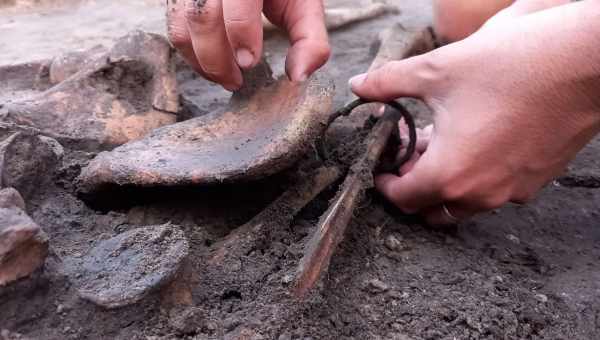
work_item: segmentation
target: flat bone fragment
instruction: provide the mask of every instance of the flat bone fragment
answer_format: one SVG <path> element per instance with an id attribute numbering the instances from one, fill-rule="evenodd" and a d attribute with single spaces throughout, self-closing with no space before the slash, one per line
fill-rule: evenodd
<path id="1" fill-rule="evenodd" d="M 176 113 L 179 106 L 173 55 L 170 45 L 163 36 L 136 31 L 118 40 L 108 52 L 102 53 L 96 48 L 90 50 L 84 55 L 78 54 L 69 58 L 61 57 L 52 61 L 47 68 L 49 84 L 59 81 L 56 85 L 21 100 L 0 103 L 0 122 L 31 126 L 37 128 L 46 134 L 58 135 L 81 141 L 90 148 L 110 148 L 141 137 L 155 128 L 176 122 Z"/>
<path id="2" fill-rule="evenodd" d="M 135 303 L 139 301 L 152 291 L 159 288 L 175 279 L 181 266 L 189 252 L 189 244 L 184 234 L 179 228 L 169 224 L 157 226 L 141 227 L 121 233 L 109 239 L 101 241 L 81 258 L 74 258 L 66 259 L 69 270 L 68 275 L 75 284 L 81 297 L 98 305 L 109 309 L 121 307 Z"/>
<path id="3" fill-rule="evenodd" d="M 244 87 L 234 94 L 225 109 L 155 130 L 142 139 L 128 143 L 109 152 L 100 153 L 82 172 L 79 178 L 79 191 L 85 194 L 116 185 L 155 186 L 168 186 L 218 183 L 226 181 L 258 179 L 278 172 L 292 165 L 309 150 L 314 142 L 324 131 L 331 109 L 333 86 L 331 81 L 323 81 L 317 75 L 304 82 L 291 82 L 285 76 L 276 80 L 272 79 L 270 69 L 266 63 L 262 63 L 245 76 Z"/>
<path id="4" fill-rule="evenodd" d="M 325 22 L 327 30 L 331 31 L 356 23 L 368 20 L 387 14 L 397 14 L 401 11 L 395 6 L 382 3 L 373 3 L 367 6 L 356 8 L 331 8 L 325 9 Z M 278 29 L 263 16 L 263 27 L 265 31 L 272 31 Z"/>
<path id="5" fill-rule="evenodd" d="M 11 188 L 0 190 L 0 286 L 6 285 L 17 280 L 28 276 L 42 266 L 48 253 L 48 239 L 46 235 L 42 230 L 24 211 L 24 203 L 17 191 Z"/>

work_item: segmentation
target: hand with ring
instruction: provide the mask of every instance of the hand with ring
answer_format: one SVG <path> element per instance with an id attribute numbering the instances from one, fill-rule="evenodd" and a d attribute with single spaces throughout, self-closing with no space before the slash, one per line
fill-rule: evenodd
<path id="1" fill-rule="evenodd" d="M 493 17 L 480 29 L 466 39 L 450 44 L 423 55 L 388 63 L 376 70 L 352 78 L 350 82 L 354 92 L 362 98 L 384 102 L 401 97 L 421 98 L 434 111 L 434 125 L 418 131 L 418 142 L 413 157 L 395 172 L 379 175 L 375 184 L 382 194 L 406 213 L 419 213 L 432 225 L 452 224 L 481 212 L 492 210 L 510 202 L 522 203 L 531 199 L 541 188 L 563 172 L 570 161 L 600 130 L 600 101 L 597 96 L 600 85 L 600 46 L 597 42 L 600 31 L 600 7 L 593 1 L 573 2 L 542 10 L 548 4 L 556 1 L 520 0 Z"/>

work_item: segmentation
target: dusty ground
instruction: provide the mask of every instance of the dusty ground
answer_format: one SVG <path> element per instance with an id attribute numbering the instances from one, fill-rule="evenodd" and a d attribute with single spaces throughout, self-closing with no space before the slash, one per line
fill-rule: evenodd
<path id="1" fill-rule="evenodd" d="M 372 192 L 353 220 L 320 289 L 307 302 L 297 303 L 287 293 L 288 276 L 297 264 L 302 247 L 336 188 L 326 191 L 300 213 L 290 226 L 272 229 L 263 243 L 250 247 L 238 264 L 218 271 L 208 261 L 210 253 L 234 228 L 245 223 L 290 185 L 291 173 L 256 182 L 208 188 L 183 188 L 130 194 L 125 204 L 109 211 L 94 210 L 76 197 L 73 180 L 96 152 L 66 148 L 62 166 L 27 201 L 27 211 L 50 237 L 51 253 L 42 272 L 0 291 L 0 327 L 33 339 L 472 339 L 595 339 L 600 337 L 600 190 L 599 140 L 594 141 L 579 157 L 567 175 L 545 189 L 535 201 L 525 206 L 509 206 L 477 218 L 451 230 L 433 230 L 421 225 L 417 219 L 404 216 Z M 79 258 L 99 241 L 140 226 L 170 223 L 182 227 L 190 244 L 190 255 L 185 270 L 193 308 L 180 311 L 170 308 L 166 290 L 148 295 L 139 304 L 108 311 L 78 298 L 73 283 L 69 258 Z M 151 1 L 89 1 L 74 9 L 28 11 L 12 7 L 0 11 L 0 65 L 46 58 L 67 51 L 109 43 L 133 27 L 162 33 L 162 8 Z M 404 11 L 400 17 L 388 16 L 332 33 L 333 57 L 323 71 L 336 81 L 336 106 L 349 99 L 346 82 L 350 76 L 366 69 L 372 59 L 371 42 L 380 30 L 401 19 L 407 26 L 429 21 L 427 2 L 396 1 Z M 195 77 L 184 67 L 179 67 L 178 76 L 184 96 L 199 106 L 198 115 L 223 106 L 229 94 Z M 267 40 L 267 50 L 276 72 L 282 70 L 285 39 L 275 35 Z M 237 271 L 245 274 L 227 282 L 227 273 Z M 419 112 L 421 125 L 429 118 L 426 112 Z M 6 92 L 0 95 L 2 101 L 11 100 Z M 330 5 L 354 3 L 349 1 L 336 1 Z"/>

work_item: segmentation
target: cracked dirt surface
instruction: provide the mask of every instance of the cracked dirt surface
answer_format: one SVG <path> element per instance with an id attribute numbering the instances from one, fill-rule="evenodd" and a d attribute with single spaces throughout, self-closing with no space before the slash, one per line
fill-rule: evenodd
<path id="1" fill-rule="evenodd" d="M 267 233 L 244 245 L 244 255 L 216 264 L 213 255 L 225 238 L 263 209 L 301 176 L 292 170 L 260 181 L 203 188 L 193 187 L 125 192 L 108 199 L 121 201 L 113 210 L 95 210 L 76 197 L 75 179 L 97 152 L 66 147 L 61 165 L 43 175 L 48 178 L 27 201 L 27 213 L 48 235 L 51 249 L 44 268 L 30 278 L 0 289 L 0 338 L 61 339 L 491 339 L 594 339 L 600 337 L 600 190 L 583 180 L 573 184 L 565 180 L 582 174 L 593 180 L 600 175 L 600 143 L 597 138 L 576 158 L 567 175 L 546 188 L 532 203 L 522 206 L 511 205 L 476 218 L 450 230 L 433 230 L 422 225 L 416 218 L 402 215 L 372 190 L 355 215 L 319 289 L 303 304 L 289 297 L 290 276 L 302 254 L 302 248 L 336 189 L 330 188 L 300 212 L 290 224 L 269 228 Z M 137 228 L 168 223 L 178 226 L 189 241 L 189 254 L 179 277 L 166 287 L 153 292 L 137 303 L 110 311 L 79 298 L 69 276 L 69 258 L 87 255 L 96 242 Z M 396 0 L 404 12 L 400 17 L 387 16 L 332 33 L 333 56 L 324 71 L 334 79 L 336 87 L 335 107 L 351 98 L 345 82 L 351 76 L 366 69 L 374 56 L 370 41 L 384 28 L 399 20 L 415 25 L 428 20 L 427 4 Z M 196 78 L 189 69 L 179 62 L 177 75 L 188 116 L 200 115 L 225 105 L 229 95 L 215 86 Z M 331 141 L 353 141 L 361 124 L 359 117 L 349 117 L 334 125 Z M 265 43 L 275 72 L 283 70 L 284 39 L 276 34 Z M 3 32 L 10 19 L 15 30 L 29 22 L 14 19 L 21 15 L 47 20 L 43 15 L 10 11 L 0 16 L 0 28 Z M 15 49 L 4 55 L 22 56 L 27 41 L 15 47 L 3 33 L 0 46 Z M 114 29 L 101 34 L 101 40 L 89 42 L 91 46 L 127 32 L 117 32 L 132 26 L 115 24 Z M 421 125 L 430 119 L 427 111 L 417 104 L 411 107 Z M 143 16 L 161 20 L 160 7 L 153 7 Z M 74 36 L 68 36 L 60 48 L 72 48 Z M 41 47 L 44 59 L 59 51 Z M 146 1 L 130 1 L 124 8 L 143 6 Z M 0 139 L 5 139 L 10 128 L 0 126 Z M 116 0 L 105 7 L 117 9 Z"/>

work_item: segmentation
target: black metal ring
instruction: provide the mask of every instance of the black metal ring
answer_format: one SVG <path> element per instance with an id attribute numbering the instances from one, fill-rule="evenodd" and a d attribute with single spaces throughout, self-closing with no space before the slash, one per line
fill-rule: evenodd
<path id="1" fill-rule="evenodd" d="M 409 129 L 409 142 L 404 156 L 394 162 L 394 167 L 398 168 L 412 157 L 415 151 L 417 138 L 416 133 L 416 126 L 413 117 L 403 105 L 395 101 L 390 101 L 382 104 L 389 106 L 398 111 L 406 123 Z M 375 102 L 359 98 L 349 103 L 334 113 L 332 115 L 329 120 L 328 125 L 341 116 L 347 116 L 356 108 L 364 104 L 374 103 Z"/>

